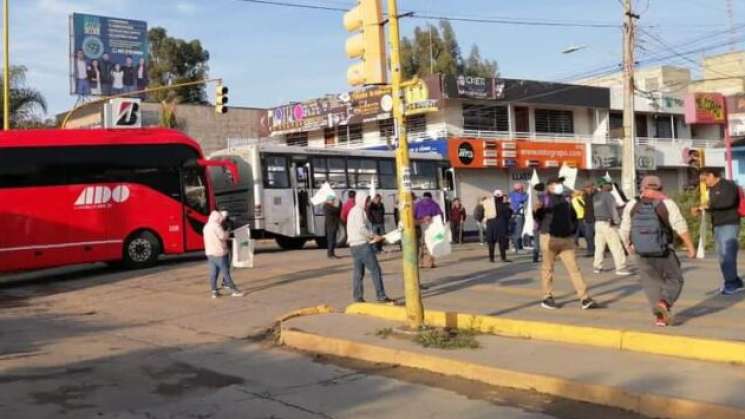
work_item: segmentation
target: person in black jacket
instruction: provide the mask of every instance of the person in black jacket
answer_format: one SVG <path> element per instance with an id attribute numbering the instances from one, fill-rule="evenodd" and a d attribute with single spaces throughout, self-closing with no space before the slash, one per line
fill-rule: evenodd
<path id="1" fill-rule="evenodd" d="M 336 203 L 336 197 L 331 197 L 325 201 L 323 208 L 325 221 L 325 229 L 327 244 L 327 258 L 339 258 L 335 254 L 335 250 L 337 242 L 337 235 L 339 227 L 341 223 L 341 206 Z"/>
<path id="2" fill-rule="evenodd" d="M 114 63 L 110 59 L 109 53 L 104 53 L 101 58 L 100 65 L 100 73 L 101 95 L 106 97 L 111 96 L 112 92 L 112 87 L 113 79 L 112 74 Z"/>
<path id="3" fill-rule="evenodd" d="M 385 234 L 385 208 L 383 203 L 381 194 L 376 194 L 372 201 L 370 203 L 367 208 L 367 216 L 372 228 L 372 232 L 377 235 L 382 236 Z M 383 241 L 379 241 L 376 245 L 377 252 L 380 253 L 383 248 Z"/>
<path id="4" fill-rule="evenodd" d="M 509 228 L 512 215 L 513 212 L 509 203 L 505 202 L 505 195 L 503 191 L 499 190 L 494 190 L 494 207 L 490 209 L 491 203 L 485 203 L 486 233 L 486 240 L 488 244 L 490 262 L 495 262 L 495 249 L 497 242 L 499 246 L 500 257 L 502 262 L 512 262 L 506 258 L 506 251 L 509 245 Z"/>
<path id="5" fill-rule="evenodd" d="M 701 171 L 701 175 L 709 190 L 709 201 L 708 206 L 699 207 L 696 212 L 703 210 L 709 211 L 711 215 L 711 221 L 714 233 L 721 271 L 724 279 L 724 283 L 720 290 L 723 295 L 731 295 L 745 291 L 743 280 L 738 276 L 737 267 L 737 256 L 739 247 L 740 217 L 738 213 L 739 197 L 738 185 L 732 181 L 721 178 L 720 170 L 707 168 Z"/>
<path id="6" fill-rule="evenodd" d="M 557 257 L 561 260 L 569 274 L 573 286 L 580 300 L 581 309 L 595 308 L 597 304 L 589 297 L 586 284 L 577 264 L 575 243 L 574 238 L 577 226 L 577 217 L 568 197 L 566 196 L 562 178 L 552 178 L 547 183 L 547 193 L 534 205 L 534 217 L 540 224 L 540 243 L 543 260 L 541 276 L 544 296 L 541 305 L 544 308 L 553 310 L 559 308 L 552 295 L 554 267 Z"/>
<path id="7" fill-rule="evenodd" d="M 133 65 L 133 60 L 131 56 L 127 56 L 125 60 L 125 64 L 123 68 L 124 75 L 123 76 L 124 92 L 129 93 L 135 91 L 136 87 L 136 69 Z"/>

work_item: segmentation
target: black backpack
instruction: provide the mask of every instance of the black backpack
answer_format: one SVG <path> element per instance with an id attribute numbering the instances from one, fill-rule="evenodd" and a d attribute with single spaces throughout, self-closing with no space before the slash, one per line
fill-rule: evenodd
<path id="1" fill-rule="evenodd" d="M 647 200 L 643 199 L 636 202 L 631 210 L 631 226 L 630 239 L 636 254 L 642 257 L 664 257 L 668 255 L 673 236 L 669 222 L 669 215 L 666 207 L 660 200 Z"/>

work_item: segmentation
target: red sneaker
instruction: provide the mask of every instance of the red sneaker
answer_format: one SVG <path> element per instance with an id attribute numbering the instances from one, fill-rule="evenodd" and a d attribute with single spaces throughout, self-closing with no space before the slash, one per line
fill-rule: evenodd
<path id="1" fill-rule="evenodd" d="M 670 325 L 671 321 L 671 316 L 670 305 L 664 300 L 659 300 L 654 309 L 654 312 L 657 319 L 656 324 L 661 327 L 660 323 L 665 323 L 661 325 L 666 326 Z"/>

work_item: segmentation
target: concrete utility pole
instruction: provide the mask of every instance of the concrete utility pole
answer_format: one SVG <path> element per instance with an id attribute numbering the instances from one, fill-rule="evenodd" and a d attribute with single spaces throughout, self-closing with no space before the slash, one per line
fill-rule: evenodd
<path id="1" fill-rule="evenodd" d="M 624 57 L 624 101 L 623 120 L 624 136 L 622 150 L 622 189 L 628 198 L 633 198 L 636 194 L 636 168 L 635 145 L 636 142 L 634 100 L 635 94 L 634 71 L 635 63 L 634 59 L 635 39 L 635 21 L 640 16 L 633 14 L 631 0 L 624 0 L 624 40 L 623 45 Z"/>
<path id="2" fill-rule="evenodd" d="M 399 18 L 396 0 L 389 0 L 388 5 L 391 66 L 391 81 L 393 104 L 393 113 L 398 141 L 396 157 L 398 180 L 400 214 L 403 225 L 402 239 L 404 290 L 408 325 L 412 328 L 422 327 L 424 318 L 422 301 L 420 291 L 418 261 L 413 203 L 408 143 L 406 130 L 404 101 L 402 87 L 402 72 L 400 64 L 400 51 Z"/>

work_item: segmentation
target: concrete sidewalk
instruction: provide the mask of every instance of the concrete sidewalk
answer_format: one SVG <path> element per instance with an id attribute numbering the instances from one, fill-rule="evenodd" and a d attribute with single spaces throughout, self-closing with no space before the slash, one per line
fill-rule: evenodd
<path id="1" fill-rule="evenodd" d="M 282 343 L 300 350 L 381 363 L 401 365 L 484 382 L 492 385 L 531 390 L 566 398 L 621 408 L 653 417 L 692 418 L 745 418 L 745 400 L 742 396 L 742 384 L 745 380 L 745 368 L 727 365 L 670 358 L 575 345 L 481 335 L 477 337 L 481 348 L 454 350 L 426 349 L 410 340 L 397 335 L 387 338 L 378 337 L 375 332 L 388 328 L 396 328 L 400 323 L 357 315 L 325 314 L 293 319 L 285 322 L 282 328 Z"/>
<path id="2" fill-rule="evenodd" d="M 421 282 L 426 289 L 422 292 L 425 308 L 444 311 L 489 315 L 524 320 L 551 322 L 592 327 L 646 331 L 658 333 L 740 341 L 745 340 L 745 293 L 733 296 L 722 296 L 717 293 L 722 280 L 715 256 L 700 261 L 681 258 L 686 282 L 680 299 L 673 310 L 675 317 L 674 327 L 657 328 L 647 301 L 636 276 L 618 277 L 612 272 L 592 274 L 592 259 L 580 258 L 579 263 L 591 294 L 602 307 L 596 310 L 582 311 L 563 265 L 556 263 L 554 294 L 562 309 L 554 311 L 541 310 L 540 264 L 532 264 L 530 255 L 511 256 L 514 263 L 488 263 L 485 248 L 473 243 L 455 247 L 454 254 L 441 260 L 437 269 L 421 271 Z M 399 283 L 398 264 L 385 264 L 385 271 L 395 276 L 395 280 L 386 279 L 386 285 Z M 745 257 L 740 257 L 740 272 L 745 272 Z M 613 266 L 609 256 L 605 261 L 607 267 Z"/>

